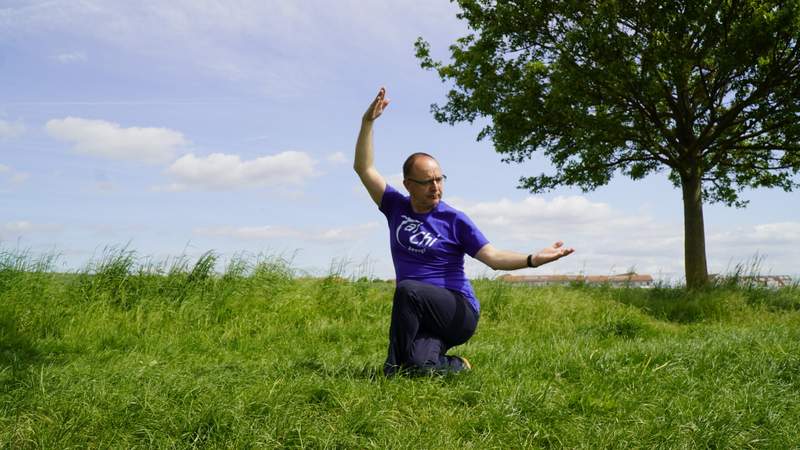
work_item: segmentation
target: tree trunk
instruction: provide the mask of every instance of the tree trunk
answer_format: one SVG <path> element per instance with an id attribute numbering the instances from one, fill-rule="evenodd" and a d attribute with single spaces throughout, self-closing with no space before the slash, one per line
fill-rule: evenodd
<path id="1" fill-rule="evenodd" d="M 705 286 L 708 282 L 708 275 L 705 245 L 705 238 L 703 214 L 702 183 L 699 175 L 694 174 L 681 177 L 682 185 L 684 216 L 684 240 L 685 272 L 687 287 L 691 289 Z"/>

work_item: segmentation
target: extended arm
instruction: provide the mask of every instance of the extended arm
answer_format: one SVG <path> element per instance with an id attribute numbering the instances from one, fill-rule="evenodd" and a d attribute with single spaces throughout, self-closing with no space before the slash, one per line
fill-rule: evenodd
<path id="1" fill-rule="evenodd" d="M 378 94 L 362 117 L 361 126 L 356 145 L 354 161 L 354 169 L 358 175 L 374 202 L 379 206 L 386 187 L 386 181 L 374 166 L 373 132 L 372 131 L 374 120 L 378 118 L 389 103 L 389 100 L 385 98 L 385 89 L 381 88 Z"/>
<path id="2" fill-rule="evenodd" d="M 474 257 L 494 270 L 514 270 L 528 267 L 527 261 L 529 255 L 505 250 L 496 249 L 490 244 L 485 244 Z M 537 267 L 556 260 L 575 252 L 573 248 L 563 247 L 563 241 L 558 241 L 551 246 L 531 255 L 532 267 Z"/>

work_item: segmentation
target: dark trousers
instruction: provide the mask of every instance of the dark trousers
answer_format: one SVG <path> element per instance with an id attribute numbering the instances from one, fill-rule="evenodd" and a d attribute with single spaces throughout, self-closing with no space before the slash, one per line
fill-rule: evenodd
<path id="1" fill-rule="evenodd" d="M 457 371 L 463 369 L 462 360 L 445 354 L 452 347 L 464 343 L 474 334 L 478 320 L 478 315 L 469 304 L 467 299 L 460 293 L 414 280 L 403 280 L 397 284 L 394 296 L 389 335 L 389 345 L 388 354 L 384 367 L 384 373 L 388 376 L 402 370 L 414 373 L 431 373 Z"/>

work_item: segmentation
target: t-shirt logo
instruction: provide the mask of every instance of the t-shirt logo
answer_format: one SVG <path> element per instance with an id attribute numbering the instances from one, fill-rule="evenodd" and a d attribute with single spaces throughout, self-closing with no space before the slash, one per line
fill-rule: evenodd
<path id="1" fill-rule="evenodd" d="M 401 215 L 402 221 L 398 226 L 395 233 L 397 243 L 412 253 L 425 253 L 426 249 L 431 247 L 437 241 L 439 236 L 435 236 L 429 232 L 423 230 L 422 222 L 409 217 L 405 215 Z"/>

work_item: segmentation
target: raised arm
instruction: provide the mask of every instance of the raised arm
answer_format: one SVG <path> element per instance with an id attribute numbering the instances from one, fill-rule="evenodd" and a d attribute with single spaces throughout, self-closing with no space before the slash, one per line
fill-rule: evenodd
<path id="1" fill-rule="evenodd" d="M 385 179 L 381 175 L 374 166 L 374 158 L 373 135 L 372 129 L 374 121 L 378 118 L 389 103 L 389 99 L 385 99 L 385 90 L 382 86 L 378 94 L 362 117 L 361 126 L 356 145 L 354 161 L 354 169 L 358 175 L 373 201 L 379 206 L 386 187 Z"/>
<path id="2" fill-rule="evenodd" d="M 533 254 L 524 254 L 511 251 L 502 250 L 494 248 L 491 244 L 487 244 L 479 250 L 475 257 L 482 262 L 494 270 L 514 270 L 528 267 L 528 258 L 530 255 L 532 265 L 529 267 L 537 267 L 556 260 L 575 252 L 573 248 L 563 247 L 563 241 L 558 241 L 551 246 L 543 249 L 537 253 Z"/>

